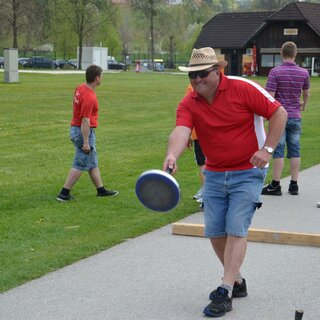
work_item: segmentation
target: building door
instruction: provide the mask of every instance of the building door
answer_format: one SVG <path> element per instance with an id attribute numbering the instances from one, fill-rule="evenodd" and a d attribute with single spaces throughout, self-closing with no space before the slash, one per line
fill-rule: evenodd
<path id="1" fill-rule="evenodd" d="M 239 75 L 238 64 L 238 53 L 232 53 L 231 56 L 231 75 Z"/>

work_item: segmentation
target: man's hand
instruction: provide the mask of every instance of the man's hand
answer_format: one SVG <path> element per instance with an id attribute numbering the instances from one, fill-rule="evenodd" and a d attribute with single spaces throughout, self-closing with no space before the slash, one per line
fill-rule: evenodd
<path id="1" fill-rule="evenodd" d="M 177 172 L 176 158 L 171 154 L 172 155 L 168 154 L 163 163 L 163 171 L 167 171 L 168 168 L 172 170 L 171 174 L 175 174 L 176 170 Z"/>
<path id="2" fill-rule="evenodd" d="M 82 147 L 82 149 L 85 154 L 89 154 L 91 150 L 90 145 L 88 143 L 84 143 Z"/>
<path id="3" fill-rule="evenodd" d="M 303 111 L 305 110 L 305 103 L 302 101 L 300 101 L 300 110 Z"/>
<path id="4" fill-rule="evenodd" d="M 271 159 L 271 157 L 272 155 L 268 153 L 265 149 L 261 149 L 257 151 L 256 151 L 252 157 L 251 156 L 250 162 L 252 165 L 258 168 L 264 168 Z"/>

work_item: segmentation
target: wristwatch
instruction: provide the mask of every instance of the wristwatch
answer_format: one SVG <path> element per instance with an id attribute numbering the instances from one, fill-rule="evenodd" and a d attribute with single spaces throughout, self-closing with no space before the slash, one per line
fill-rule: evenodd
<path id="1" fill-rule="evenodd" d="M 273 154 L 274 150 L 273 148 L 268 146 L 264 146 L 263 149 L 265 149 L 269 154 Z"/>

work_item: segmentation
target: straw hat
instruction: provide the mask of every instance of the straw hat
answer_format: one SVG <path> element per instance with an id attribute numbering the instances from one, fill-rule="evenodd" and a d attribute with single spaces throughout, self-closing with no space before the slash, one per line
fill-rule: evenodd
<path id="1" fill-rule="evenodd" d="M 218 61 L 214 50 L 214 49 L 210 47 L 205 47 L 203 48 L 197 49 L 193 49 L 189 63 L 189 67 L 187 67 L 179 66 L 179 70 L 186 72 L 198 71 L 207 69 L 215 65 L 219 66 L 220 68 L 224 68 L 228 64 L 226 60 Z"/>

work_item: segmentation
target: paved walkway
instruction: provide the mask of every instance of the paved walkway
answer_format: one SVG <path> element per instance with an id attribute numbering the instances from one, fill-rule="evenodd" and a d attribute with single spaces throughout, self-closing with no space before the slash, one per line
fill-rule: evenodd
<path id="1" fill-rule="evenodd" d="M 208 240 L 204 238 L 172 235 L 172 225 L 160 229 L 129 241 L 4 293 L 0 295 L 0 320 L 161 320 L 191 320 L 206 319 L 202 314 L 203 307 L 209 303 L 208 293 L 219 284 L 222 273 L 222 268 L 213 254 Z M 232 320 L 294 320 L 295 309 L 301 307 L 306 311 L 302 320 L 320 320 L 320 248 L 256 243 L 249 243 L 247 256 L 242 271 L 247 280 L 249 296 L 245 298 L 233 300 L 233 310 L 221 319 Z M 292 196 L 286 193 L 281 197 L 263 197 L 264 205 L 256 214 L 252 227 L 303 232 L 320 233 L 320 209 L 315 206 L 320 199 L 320 166 L 316 166 L 302 172 L 300 178 L 300 196 Z M 183 220 L 189 222 L 202 223 L 202 213 L 197 213 Z M 287 178 L 281 181 L 285 192 L 289 182 Z"/>

